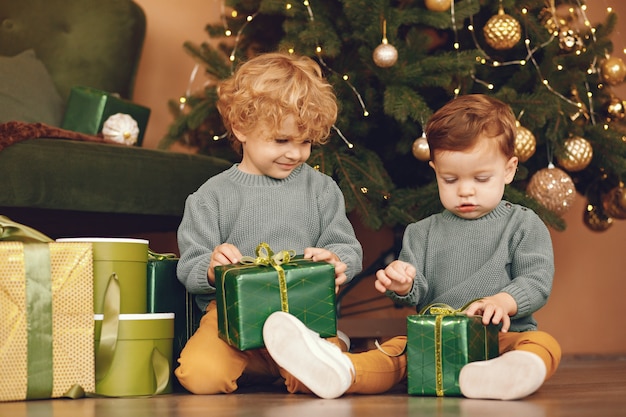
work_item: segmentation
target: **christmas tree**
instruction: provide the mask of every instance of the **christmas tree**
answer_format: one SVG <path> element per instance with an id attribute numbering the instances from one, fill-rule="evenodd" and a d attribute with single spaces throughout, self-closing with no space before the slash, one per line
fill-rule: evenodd
<path id="1" fill-rule="evenodd" d="M 505 199 L 534 209 L 553 229 L 562 230 L 566 227 L 561 215 L 569 209 L 577 192 L 588 201 L 584 222 L 592 230 L 606 230 L 615 219 L 626 219 L 626 194 L 622 180 L 626 171 L 626 142 L 625 103 L 611 90 L 626 78 L 626 65 L 614 54 L 610 38 L 618 17 L 609 11 L 604 22 L 590 23 L 583 0 L 315 0 L 227 0 L 221 22 L 205 26 L 211 42 L 187 42 L 184 46 L 203 68 L 208 79 L 204 89 L 169 102 L 175 120 L 160 146 L 166 148 L 176 141 L 199 148 L 199 152 L 236 161 L 240 158 L 229 148 L 216 106 L 216 87 L 221 79 L 230 76 L 239 63 L 258 53 L 277 50 L 309 56 L 317 60 L 337 93 L 341 111 L 328 144 L 315 148 L 308 163 L 335 178 L 344 193 L 348 212 L 357 212 L 363 224 L 375 230 L 384 225 L 401 227 L 441 210 L 434 174 L 428 165 L 429 151 L 422 129 L 433 112 L 458 95 L 477 93 L 492 95 L 509 104 L 519 121 L 516 149 L 520 164 L 515 180 L 505 191 Z"/>

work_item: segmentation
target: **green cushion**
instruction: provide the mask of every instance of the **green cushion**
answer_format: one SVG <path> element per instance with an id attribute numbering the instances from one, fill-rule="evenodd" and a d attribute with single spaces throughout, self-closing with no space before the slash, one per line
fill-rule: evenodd
<path id="1" fill-rule="evenodd" d="M 34 51 L 30 49 L 12 57 L 6 57 L 0 56 L 0 80 L 10 80 L 10 82 L 0 82 L 0 123 L 15 120 L 27 122 L 40 122 L 55 126 L 60 126 L 62 120 L 64 104 L 46 68 L 41 61 L 37 59 Z"/>
<path id="2" fill-rule="evenodd" d="M 118 94 L 125 98 L 132 98 L 132 88 L 145 34 L 145 15 L 138 5 L 128 0 L 13 0 L 0 2 L 0 55 L 13 56 L 27 49 L 34 49 L 39 59 L 45 64 L 62 98 L 67 101 L 71 87 L 78 85 L 87 86 Z"/>

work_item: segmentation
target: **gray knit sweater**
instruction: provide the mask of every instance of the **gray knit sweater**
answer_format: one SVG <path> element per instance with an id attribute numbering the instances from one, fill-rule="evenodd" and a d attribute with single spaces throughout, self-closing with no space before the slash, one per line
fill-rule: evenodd
<path id="1" fill-rule="evenodd" d="M 518 311 L 511 319 L 511 331 L 537 330 L 537 323 L 531 315 L 545 304 L 551 291 L 554 272 L 554 263 L 551 239 L 547 228 L 533 210 L 503 201 L 491 213 L 474 220 L 467 220 L 456 216 L 447 210 L 410 225 L 406 229 L 399 259 L 414 265 L 418 271 L 411 292 L 403 297 L 391 292 L 387 294 L 399 303 L 417 306 L 418 311 L 432 302 L 445 303 L 454 308 L 460 308 L 472 300 L 502 292 L 510 294 L 517 303 Z"/>
<path id="2" fill-rule="evenodd" d="M 297 168 L 285 179 L 275 179 L 267 176 L 247 174 L 239 170 L 237 163 L 227 170 L 209 179 L 194 193 L 187 197 L 183 218 L 177 233 L 180 256 L 177 269 L 177 276 L 191 294 L 195 294 L 198 305 L 204 311 L 209 301 L 215 297 L 215 288 L 208 283 L 207 274 L 212 252 L 215 247 L 223 243 L 236 245 L 244 256 L 254 256 L 257 245 L 262 242 L 267 242 L 273 251 L 292 250 L 301 255 L 306 247 L 324 248 L 336 254 L 348 267 L 346 274 L 349 281 L 362 269 L 362 248 L 346 215 L 343 194 L 333 179 L 305 164 Z"/>

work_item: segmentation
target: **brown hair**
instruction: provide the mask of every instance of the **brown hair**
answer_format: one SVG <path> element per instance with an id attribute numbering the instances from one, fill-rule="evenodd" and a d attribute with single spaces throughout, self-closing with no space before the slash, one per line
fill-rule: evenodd
<path id="1" fill-rule="evenodd" d="M 261 123 L 271 136 L 277 133 L 285 117 L 293 115 L 295 119 L 301 135 L 295 140 L 309 140 L 313 143 L 325 143 L 336 120 L 338 111 L 336 97 L 331 85 L 323 78 L 319 65 L 310 58 L 282 53 L 266 53 L 255 57 L 242 64 L 231 77 L 223 81 L 218 87 L 218 98 L 217 107 L 228 133 L 232 145 L 237 151 L 241 151 L 241 144 L 234 136 L 232 127 L 247 133 Z"/>
<path id="2" fill-rule="evenodd" d="M 516 120 L 510 106 L 495 98 L 480 94 L 472 94 L 457 97 L 446 104 L 434 113 L 427 123 L 425 131 L 430 151 L 431 161 L 436 151 L 462 151 L 473 147 L 481 136 L 496 140 L 497 144 L 504 155 L 509 158 L 514 156 L 516 131 Z"/>

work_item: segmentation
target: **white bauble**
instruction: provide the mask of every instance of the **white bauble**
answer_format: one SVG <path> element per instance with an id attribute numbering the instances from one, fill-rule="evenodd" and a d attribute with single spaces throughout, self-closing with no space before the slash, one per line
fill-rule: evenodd
<path id="1" fill-rule="evenodd" d="M 103 125 L 102 132 L 104 138 L 116 142 L 127 145 L 134 145 L 137 141 L 139 133 L 138 123 L 130 115 L 121 113 L 113 114 L 107 119 Z"/>

